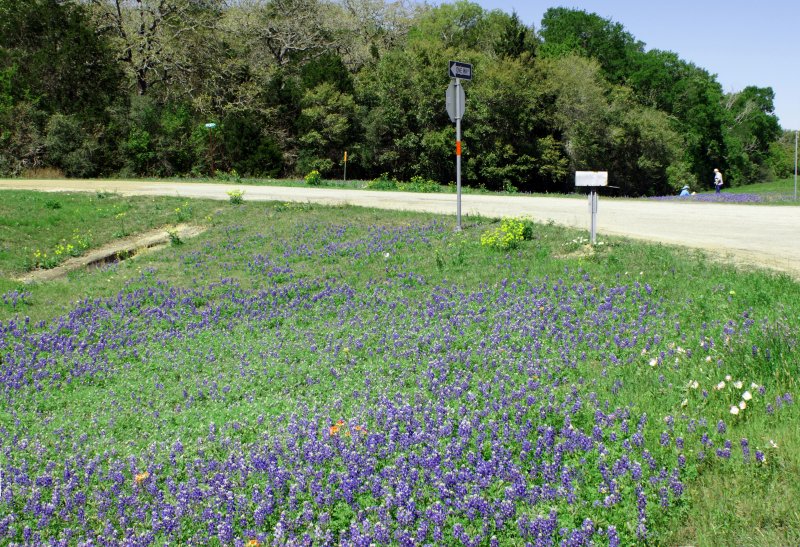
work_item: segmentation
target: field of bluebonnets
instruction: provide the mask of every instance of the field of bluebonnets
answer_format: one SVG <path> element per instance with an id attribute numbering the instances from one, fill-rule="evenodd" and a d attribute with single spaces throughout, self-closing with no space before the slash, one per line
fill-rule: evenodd
<path id="1" fill-rule="evenodd" d="M 184 205 L 184 219 L 208 227 L 200 237 L 48 284 L 15 287 L 6 268 L 0 328 L 0 375 L 3 403 L 0 413 L 0 543 L 27 545 L 177 544 L 260 545 L 467 545 L 796 544 L 800 542 L 798 433 L 797 378 L 800 291 L 795 281 L 777 274 L 735 271 L 694 253 L 614 239 L 588 249 L 580 233 L 537 223 L 531 239 L 505 251 L 481 245 L 481 235 L 499 225 L 495 219 L 466 217 L 464 232 L 454 232 L 452 218 L 305 204 L 211 204 Z M 4 244 L 13 241 L 14 229 L 5 225 Z"/>

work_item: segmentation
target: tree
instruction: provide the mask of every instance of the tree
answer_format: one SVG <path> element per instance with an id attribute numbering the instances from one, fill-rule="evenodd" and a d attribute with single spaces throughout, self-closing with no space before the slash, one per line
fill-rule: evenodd
<path id="1" fill-rule="evenodd" d="M 212 30 L 222 11 L 224 0 L 88 0 L 92 6 L 100 34 L 112 37 L 117 51 L 117 58 L 127 69 L 138 95 L 145 95 L 155 84 L 163 84 L 167 89 L 172 82 L 179 81 L 185 84 L 187 75 L 200 66 L 192 54 L 194 47 L 208 43 L 198 37 Z"/>
<path id="2" fill-rule="evenodd" d="M 3 75 L 2 80 L 10 83 L 10 91 L 5 98 L 5 102 L 30 101 L 47 113 L 59 112 L 69 114 L 79 113 L 86 117 L 100 115 L 107 106 L 117 98 L 119 73 L 113 60 L 111 51 L 105 40 L 96 36 L 85 11 L 82 6 L 50 0 L 0 0 L 0 63 L 0 71 Z"/>
<path id="3" fill-rule="evenodd" d="M 108 120 L 107 111 L 119 98 L 119 74 L 110 48 L 104 39 L 96 35 L 84 7 L 54 0 L 0 0 L 0 128 L 0 173 L 15 175 L 27 169 L 42 167 L 56 160 L 48 151 L 62 135 L 66 140 L 62 144 L 75 147 L 67 162 L 58 161 L 56 166 L 78 175 L 96 174 L 102 162 L 103 152 L 98 144 Z M 73 131 L 55 131 L 68 125 Z"/>
<path id="4" fill-rule="evenodd" d="M 468 50 L 487 51 L 491 50 L 497 37 L 489 33 L 490 26 L 487 12 L 479 4 L 463 0 L 459 0 L 451 4 L 442 4 L 436 8 L 424 12 L 417 18 L 414 25 L 409 31 L 410 38 L 416 42 L 427 41 L 435 41 L 440 47 L 463 51 Z"/>
<path id="5" fill-rule="evenodd" d="M 774 113 L 774 93 L 772 89 L 750 86 L 739 92 L 726 95 L 724 105 L 727 115 L 725 127 L 726 158 L 729 171 L 729 178 L 740 183 L 755 182 L 764 178 L 762 171 L 766 166 L 770 153 L 770 145 L 780 137 L 781 129 Z"/>
<path id="6" fill-rule="evenodd" d="M 481 77 L 469 85 L 469 111 L 463 124 L 469 155 L 465 157 L 468 169 L 467 180 L 478 181 L 489 189 L 502 190 L 551 191 L 565 182 L 568 161 L 564 150 L 551 135 L 553 129 L 541 75 L 529 61 L 526 55 L 521 58 L 506 58 L 480 63 Z"/>
<path id="7" fill-rule="evenodd" d="M 352 96 L 340 92 L 330 83 L 325 82 L 307 91 L 301 103 L 303 108 L 299 122 L 300 130 L 299 140 L 302 145 L 299 165 L 301 172 L 307 172 L 315 168 L 323 173 L 330 173 L 345 149 L 347 143 L 352 138 L 356 109 Z"/>
<path id="8" fill-rule="evenodd" d="M 667 113 L 673 118 L 673 128 L 684 137 L 685 149 L 683 160 L 693 174 L 693 180 L 686 183 L 707 181 L 714 167 L 718 167 L 724 170 L 728 167 L 726 145 L 722 130 L 727 117 L 722 104 L 723 95 L 721 86 L 707 71 L 682 60 L 675 53 L 656 50 L 651 50 L 637 58 L 635 66 L 627 80 L 639 102 Z"/>
<path id="9" fill-rule="evenodd" d="M 622 86 L 613 86 L 604 79 L 598 62 L 578 56 L 567 56 L 548 60 L 543 64 L 548 92 L 552 94 L 554 107 L 553 117 L 562 135 L 572 170 L 608 170 L 623 195 L 650 195 L 670 192 L 675 179 L 684 173 L 679 169 L 683 142 L 678 133 L 672 128 L 669 116 L 660 111 L 637 104 L 630 90 Z"/>
<path id="10" fill-rule="evenodd" d="M 795 167 L 795 147 L 796 131 L 783 130 L 779 139 L 770 144 L 770 155 L 766 162 L 768 170 L 767 177 L 787 178 L 793 175 Z"/>
<path id="11" fill-rule="evenodd" d="M 521 22 L 515 10 L 510 16 L 503 14 L 502 30 L 499 38 L 495 41 L 494 50 L 498 56 L 503 57 L 517 58 L 527 53 L 532 58 L 535 54 L 538 43 L 533 28 L 528 27 L 521 23 Z"/>
<path id="12" fill-rule="evenodd" d="M 364 66 L 375 62 L 387 52 L 404 46 L 407 33 L 415 16 L 422 8 L 411 0 L 397 0 L 389 2 L 382 0 L 341 0 L 326 5 L 326 24 L 331 32 L 334 40 L 334 47 L 350 71 L 355 73 Z"/>
<path id="13" fill-rule="evenodd" d="M 540 35 L 543 40 L 541 50 L 542 56 L 556 56 L 575 54 L 596 59 L 611 83 L 623 83 L 635 59 L 644 49 L 644 45 L 625 30 L 623 25 L 585 11 L 565 8 L 550 8 L 545 12 L 541 24 Z"/>
<path id="14" fill-rule="evenodd" d="M 251 50 L 267 57 L 274 66 L 281 67 L 312 58 L 327 51 L 333 43 L 330 31 L 326 28 L 323 7 L 319 0 L 252 0 L 248 4 L 248 16 L 245 30 L 250 44 Z"/>

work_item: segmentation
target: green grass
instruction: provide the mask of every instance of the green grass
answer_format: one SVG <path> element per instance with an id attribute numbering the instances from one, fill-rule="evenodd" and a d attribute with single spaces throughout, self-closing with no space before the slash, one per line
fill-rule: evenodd
<path id="1" fill-rule="evenodd" d="M 765 193 L 775 193 L 787 195 L 794 195 L 794 177 L 789 178 L 743 186 L 729 187 L 725 187 L 725 191 L 733 193 L 754 193 L 758 194 Z"/>
<path id="2" fill-rule="evenodd" d="M 85 242 L 85 249 L 97 248 L 109 242 L 156 228 L 164 228 L 181 223 L 201 223 L 215 209 L 209 204 L 200 204 L 177 198 L 127 198 L 111 193 L 99 192 L 91 196 L 60 193 L 45 193 L 3 190 L 0 205 L 0 275 L 11 277 L 33 269 L 37 266 L 34 257 L 37 251 L 51 259 L 50 267 L 68 258 L 66 253 L 56 256 L 57 249 L 60 243 Z"/>
<path id="3" fill-rule="evenodd" d="M 797 326 L 800 322 L 800 285 L 785 275 L 715 263 L 701 252 L 601 236 L 603 244 L 592 248 L 573 242 L 585 232 L 536 223 L 532 240 L 521 242 L 516 250 L 499 252 L 480 245 L 481 234 L 500 225 L 496 219 L 465 216 L 463 233 L 451 232 L 452 217 L 305 204 L 246 202 L 237 206 L 212 201 L 4 192 L 0 210 L 3 251 L 0 255 L 0 294 L 18 290 L 27 294 L 14 305 L 0 301 L 0 321 L 24 316 L 49 321 L 73 310 L 76 302 L 164 286 L 194 290 L 193 305 L 209 312 L 232 291 L 273 290 L 289 285 L 290 277 L 259 259 L 286 256 L 292 279 L 319 291 L 331 280 L 369 298 L 371 315 L 362 315 L 345 296 L 290 318 L 238 323 L 235 308 L 219 308 L 221 328 L 190 336 L 143 343 L 140 353 L 107 353 L 114 372 L 52 390 L 33 391 L 15 410 L 16 428 L 32 439 L 58 439 L 65 431 L 86 432 L 92 451 L 138 455 L 175 439 L 201 439 L 211 424 L 241 424 L 241 428 L 222 432 L 236 443 L 255 443 L 298 407 L 337 408 L 338 416 L 360 416 L 360 400 L 349 395 L 363 389 L 367 378 L 387 393 L 416 393 L 418 377 L 406 368 L 418 363 L 371 353 L 383 334 L 370 324 L 381 314 L 398 317 L 425 303 L 432 286 L 468 291 L 492 290 L 507 280 L 536 280 L 549 285 L 565 278 L 567 287 L 585 276 L 598 286 L 646 286 L 665 313 L 664 325 L 680 324 L 674 339 L 695 347 L 705 334 L 752 317 L 758 328 L 716 342 L 713 361 L 683 358 L 681 366 L 647 367 L 646 355 L 644 367 L 609 367 L 605 376 L 592 353 L 565 372 L 564 394 L 581 379 L 598 382 L 592 389 L 604 396 L 620 381 L 616 395 L 635 415 L 647 413 L 649 436 L 657 441 L 666 415 L 726 419 L 733 438 L 745 437 L 768 454 L 764 467 L 716 460 L 710 453 L 705 461 L 687 464 L 687 494 L 665 517 L 652 523 L 655 545 L 787 545 L 800 543 L 800 518 L 795 501 L 800 498 L 800 407 L 793 405 L 774 415 L 764 412 L 767 397 L 757 397 L 741 417 L 732 419 L 726 394 L 712 391 L 707 400 L 684 386 L 693 379 L 708 387 L 727 375 L 767 387 L 767 395 L 799 391 Z M 187 221 L 208 227 L 199 237 L 101 269 L 75 272 L 65 279 L 23 286 L 11 279 L 26 269 L 26 258 L 37 248 L 51 248 L 74 230 L 92 233 L 93 246 L 122 235 L 177 222 L 175 209 L 181 208 Z M 448 227 L 422 241 L 399 243 L 390 252 L 368 255 L 363 247 L 340 247 L 368 236 L 373 225 L 390 231 L 437 221 Z M 168 318 L 131 317 L 126 325 L 154 335 L 175 328 Z M 480 343 L 485 333 L 478 324 L 453 335 L 463 351 Z M 331 249 L 312 257 L 289 251 L 302 244 Z M 464 363 L 465 370 L 452 370 L 450 375 L 479 374 L 478 363 Z M 189 455 L 203 449 L 185 442 Z M 382 298 L 398 308 L 381 308 Z M 0 415 L 7 428 L 12 418 Z M 280 360 L 270 356 L 280 347 Z"/>

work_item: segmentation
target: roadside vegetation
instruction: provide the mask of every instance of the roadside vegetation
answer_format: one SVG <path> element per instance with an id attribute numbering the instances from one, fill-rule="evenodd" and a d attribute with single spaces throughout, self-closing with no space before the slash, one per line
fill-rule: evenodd
<path id="1" fill-rule="evenodd" d="M 787 545 L 800 543 L 800 444 L 797 376 L 800 286 L 787 276 L 717 264 L 699 252 L 608 237 L 589 248 L 583 232 L 524 221 L 465 216 L 463 232 L 453 232 L 452 217 L 295 203 L 237 203 L 192 201 L 189 220 L 208 229 L 194 239 L 52 282 L 24 285 L 12 281 L 24 262 L 1 253 L 0 366 L 3 403 L 0 413 L 0 543 L 93 543 L 269 545 L 274 543 L 504 545 L 540 544 Z M 177 199 L 4 192 L 4 202 L 27 210 L 31 224 L 2 225 L 4 252 L 20 240 L 34 250 L 56 242 L 45 228 L 70 227 L 52 213 L 69 209 L 97 242 L 119 228 L 106 204 L 149 215 L 135 230 L 173 221 Z"/>
<path id="2" fill-rule="evenodd" d="M 448 61 L 455 59 L 474 65 L 474 80 L 465 83 L 467 99 L 463 130 L 463 167 L 466 184 L 491 191 L 569 193 L 574 170 L 606 170 L 613 174 L 621 196 L 671 195 L 687 183 L 698 190 L 711 189 L 712 168 L 721 168 L 729 188 L 788 176 L 793 164 L 793 133 L 780 127 L 774 113 L 774 91 L 769 87 L 749 86 L 728 94 L 710 72 L 671 52 L 650 49 L 613 20 L 613 15 L 552 7 L 536 23 L 466 1 L 433 6 L 416 2 L 305 0 L 254 0 L 246 2 L 171 0 L 124 2 L 109 0 L 0 0 L 0 176 L 137 177 L 207 177 L 219 172 L 228 177 L 304 178 L 314 171 L 327 180 L 344 178 L 346 154 L 348 178 L 373 181 L 387 173 L 405 183 L 419 177 L 445 186 L 452 181 L 455 130 L 444 109 Z"/>

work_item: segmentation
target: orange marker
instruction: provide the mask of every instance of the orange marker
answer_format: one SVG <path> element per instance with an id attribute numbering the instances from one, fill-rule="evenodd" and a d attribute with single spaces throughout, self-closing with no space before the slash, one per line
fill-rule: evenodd
<path id="1" fill-rule="evenodd" d="M 457 156 L 461 156 L 461 141 L 456 141 L 456 154 Z"/>

